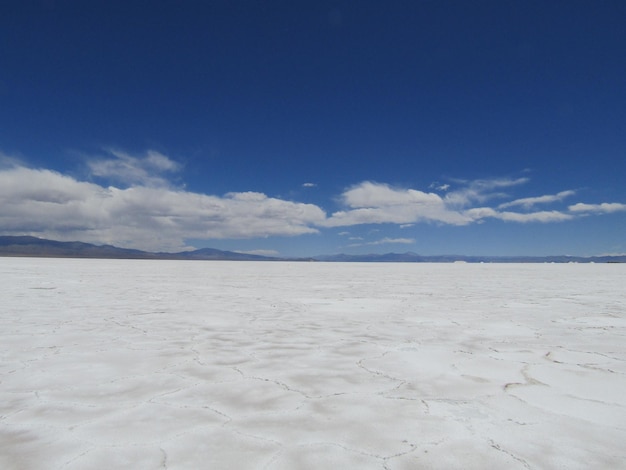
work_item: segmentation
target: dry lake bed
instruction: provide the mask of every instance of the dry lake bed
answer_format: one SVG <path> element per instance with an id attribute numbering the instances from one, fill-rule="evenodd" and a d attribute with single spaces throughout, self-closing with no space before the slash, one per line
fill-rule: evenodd
<path id="1" fill-rule="evenodd" d="M 0 258 L 0 469 L 140 469 L 574 469 L 626 468 L 626 264 L 397 264 L 95 260 Z"/>

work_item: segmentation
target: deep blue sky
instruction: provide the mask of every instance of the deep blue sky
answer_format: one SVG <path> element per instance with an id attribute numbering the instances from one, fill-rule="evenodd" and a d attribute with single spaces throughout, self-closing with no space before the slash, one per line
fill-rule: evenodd
<path id="1" fill-rule="evenodd" d="M 368 1 L 47 1 L 4 1 L 0 6 L 0 227 L 2 234 L 23 234 L 170 251 L 190 246 L 297 255 L 402 251 L 474 254 L 597 254 L 626 252 L 626 1 Z"/>

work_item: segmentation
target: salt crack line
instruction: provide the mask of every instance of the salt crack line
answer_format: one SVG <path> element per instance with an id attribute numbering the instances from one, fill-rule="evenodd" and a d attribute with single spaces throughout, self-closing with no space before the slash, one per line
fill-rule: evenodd
<path id="1" fill-rule="evenodd" d="M 510 388 L 518 386 L 530 386 L 535 385 L 548 386 L 548 385 L 530 376 L 528 369 L 531 366 L 527 364 L 520 371 L 525 381 L 526 382 L 509 382 L 503 386 L 503 390 L 506 391 Z"/>
<path id="2" fill-rule="evenodd" d="M 507 450 L 502 448 L 501 446 L 491 439 L 489 441 L 490 446 L 496 450 L 505 454 L 509 456 L 515 460 L 521 463 L 525 468 L 529 469 L 533 468 L 529 465 L 530 464 L 520 457 L 517 456 L 511 452 Z"/>
<path id="3" fill-rule="evenodd" d="M 283 382 L 277 380 L 264 377 L 255 376 L 251 376 L 247 375 L 237 367 L 233 366 L 232 369 L 239 373 L 244 379 L 248 379 L 272 383 L 281 387 L 285 390 L 290 392 L 297 393 L 301 395 L 307 399 L 315 399 L 324 398 L 332 396 L 343 395 L 347 393 L 337 393 L 325 395 L 315 396 L 310 395 L 300 390 L 291 387 L 287 384 Z"/>

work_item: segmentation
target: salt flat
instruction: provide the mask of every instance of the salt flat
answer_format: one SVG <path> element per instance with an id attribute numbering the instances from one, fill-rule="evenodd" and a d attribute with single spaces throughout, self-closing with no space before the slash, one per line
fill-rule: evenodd
<path id="1" fill-rule="evenodd" d="M 331 468 L 394 469 L 494 468 L 523 469 L 626 468 L 626 265 L 378 264 L 24 259 L 0 258 L 1 325 L 0 334 L 0 469 L 322 469 Z"/>

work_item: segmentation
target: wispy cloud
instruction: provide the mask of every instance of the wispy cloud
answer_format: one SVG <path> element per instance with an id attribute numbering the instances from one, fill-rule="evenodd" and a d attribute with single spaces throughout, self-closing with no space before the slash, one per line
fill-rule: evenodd
<path id="1" fill-rule="evenodd" d="M 468 210 L 464 213 L 477 221 L 487 218 L 493 218 L 505 221 L 524 223 L 537 222 L 545 223 L 554 222 L 560 222 L 573 219 L 573 215 L 557 211 L 547 211 L 527 212 L 523 213 L 506 211 L 498 211 L 494 209 L 486 207 L 474 208 Z"/>
<path id="2" fill-rule="evenodd" d="M 307 182 L 302 184 L 302 187 L 306 188 L 310 188 L 317 187 L 317 184 L 315 183 Z"/>
<path id="3" fill-rule="evenodd" d="M 27 166 L 22 160 L 17 157 L 8 155 L 0 151 L 0 169 L 14 168 L 20 166 Z"/>
<path id="4" fill-rule="evenodd" d="M 522 185 L 528 182 L 528 178 L 523 177 L 515 179 L 505 178 L 483 179 L 469 181 L 465 180 L 455 180 L 461 187 L 453 191 L 448 192 L 445 197 L 445 202 L 448 207 L 460 209 L 470 206 L 476 203 L 483 203 L 489 200 L 507 197 L 507 193 L 502 192 L 502 189 Z"/>
<path id="5" fill-rule="evenodd" d="M 529 197 L 525 198 L 517 199 L 513 201 L 501 204 L 498 207 L 501 209 L 518 206 L 520 206 L 525 209 L 529 209 L 538 204 L 545 204 L 550 203 L 559 202 L 568 197 L 572 196 L 576 194 L 576 192 L 572 190 L 565 190 L 567 191 L 562 191 L 554 195 L 546 195 L 535 197 Z"/>
<path id="6" fill-rule="evenodd" d="M 109 180 L 115 183 L 120 183 L 125 186 L 140 185 L 153 187 L 170 185 L 170 180 L 166 177 L 183 169 L 181 165 L 163 154 L 152 150 L 147 151 L 143 156 L 134 156 L 120 150 L 110 149 L 105 156 L 91 157 L 86 161 L 92 176 Z"/>
<path id="7" fill-rule="evenodd" d="M 429 189 L 434 189 L 445 192 L 446 191 L 452 186 L 449 184 L 442 184 L 437 181 L 435 182 L 434 182 L 429 185 Z"/>

